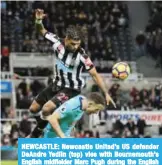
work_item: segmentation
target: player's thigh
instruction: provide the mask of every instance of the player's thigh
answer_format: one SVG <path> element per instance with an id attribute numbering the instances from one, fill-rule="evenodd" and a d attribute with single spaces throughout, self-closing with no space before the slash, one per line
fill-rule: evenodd
<path id="1" fill-rule="evenodd" d="M 64 88 L 62 89 L 57 91 L 54 97 L 50 99 L 47 103 L 45 103 L 42 109 L 42 112 L 43 116 L 47 116 L 53 113 L 56 108 L 57 108 L 66 101 L 73 97 L 74 97 L 79 94 L 80 94 L 80 91 L 73 90 L 73 89 Z"/>
<path id="2" fill-rule="evenodd" d="M 51 84 L 48 86 L 39 93 L 35 98 L 30 107 L 30 111 L 34 112 L 38 112 L 40 109 L 41 111 L 41 109 L 46 102 L 52 98 L 54 94 L 53 89 L 52 91 L 53 85 Z"/>
<path id="3" fill-rule="evenodd" d="M 52 100 L 48 100 L 50 101 L 47 101 L 44 105 L 42 109 L 42 114 L 43 116 L 47 116 L 51 114 L 52 113 L 55 108 L 56 110 L 56 105 Z"/>
<path id="4" fill-rule="evenodd" d="M 80 91 L 75 90 L 67 88 L 65 88 L 61 90 L 50 100 L 56 105 L 56 109 L 57 108 L 62 104 L 68 100 L 78 95 L 79 93 L 80 95 Z"/>
<path id="5" fill-rule="evenodd" d="M 35 113 L 37 113 L 41 107 L 41 105 L 35 100 L 33 100 L 33 101 L 29 108 L 30 112 Z"/>

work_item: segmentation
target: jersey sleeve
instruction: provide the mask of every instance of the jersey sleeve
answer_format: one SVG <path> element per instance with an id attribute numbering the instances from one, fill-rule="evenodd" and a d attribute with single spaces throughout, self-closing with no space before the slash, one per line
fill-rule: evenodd
<path id="1" fill-rule="evenodd" d="M 83 52 L 83 54 L 81 56 L 81 60 L 84 66 L 87 71 L 91 70 L 94 66 L 94 65 L 90 58 L 85 52 L 86 51 L 82 50 Z"/>
<path id="2" fill-rule="evenodd" d="M 54 44 L 60 41 L 58 36 L 57 35 L 50 32 L 47 32 L 44 36 L 45 38 Z"/>
<path id="3" fill-rule="evenodd" d="M 69 100 L 63 104 L 57 109 L 56 109 L 55 113 L 56 111 L 59 115 L 61 120 L 63 118 L 64 118 L 70 114 L 71 112 L 72 114 L 74 110 L 79 109 L 81 110 L 82 108 L 82 101 L 80 101 L 84 98 L 81 96 L 77 96 Z"/>
<path id="4" fill-rule="evenodd" d="M 70 110 L 68 111 L 66 104 L 61 105 L 59 108 L 57 108 L 55 112 L 59 114 L 60 118 L 60 119 L 65 118 L 68 114 Z"/>

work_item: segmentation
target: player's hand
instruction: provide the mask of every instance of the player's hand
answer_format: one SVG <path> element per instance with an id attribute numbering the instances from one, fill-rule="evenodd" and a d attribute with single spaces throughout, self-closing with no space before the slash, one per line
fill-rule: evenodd
<path id="1" fill-rule="evenodd" d="M 43 20 L 45 16 L 46 18 L 47 14 L 44 14 L 44 10 L 40 9 L 36 9 L 35 12 L 35 16 L 36 20 Z"/>
<path id="2" fill-rule="evenodd" d="M 116 108 L 116 104 L 115 103 L 109 94 L 108 93 L 104 96 L 106 97 L 106 102 L 108 106 L 110 102 L 112 103 L 115 108 Z"/>

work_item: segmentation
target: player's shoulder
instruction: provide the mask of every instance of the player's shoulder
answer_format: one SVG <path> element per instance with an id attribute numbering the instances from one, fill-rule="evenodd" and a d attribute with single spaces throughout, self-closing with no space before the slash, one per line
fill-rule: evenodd
<path id="1" fill-rule="evenodd" d="M 78 100 L 83 97 L 83 96 L 79 94 L 79 95 L 76 96 L 70 99 L 69 101 L 74 102 L 77 100 Z"/>
<path id="2" fill-rule="evenodd" d="M 86 52 L 84 48 L 80 47 L 78 51 L 80 54 L 86 54 Z"/>
<path id="3" fill-rule="evenodd" d="M 47 31 L 44 36 L 46 38 L 54 42 L 58 41 L 62 41 L 61 40 L 58 36 L 58 35 L 51 32 Z"/>
<path id="4" fill-rule="evenodd" d="M 81 95 L 78 95 L 70 99 L 69 102 L 66 102 L 67 104 L 73 106 L 73 107 L 77 107 L 81 105 L 81 102 L 83 98 L 86 98 L 84 96 L 80 94 Z"/>
<path id="5" fill-rule="evenodd" d="M 82 99 L 86 97 L 81 94 L 78 95 L 74 97 L 75 101 L 77 99 Z"/>
<path id="6" fill-rule="evenodd" d="M 82 101 L 85 97 L 81 95 L 78 95 L 74 97 L 67 101 L 63 104 L 57 109 L 57 112 L 63 116 L 61 117 L 68 115 L 69 115 L 75 111 L 73 110 L 81 110 L 83 106 L 82 103 Z"/>
<path id="7" fill-rule="evenodd" d="M 84 48 L 81 47 L 81 49 L 80 47 L 78 52 L 81 54 L 81 57 L 85 58 L 85 59 L 89 57 Z"/>

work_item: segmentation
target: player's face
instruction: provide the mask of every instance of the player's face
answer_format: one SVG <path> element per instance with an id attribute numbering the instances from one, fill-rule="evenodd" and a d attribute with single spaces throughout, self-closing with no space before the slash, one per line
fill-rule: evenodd
<path id="1" fill-rule="evenodd" d="M 75 40 L 67 38 L 65 38 L 65 45 L 67 49 L 71 52 L 75 52 L 80 46 L 81 42 L 81 40 Z"/>
<path id="2" fill-rule="evenodd" d="M 97 104 L 94 102 L 90 102 L 87 109 L 86 110 L 87 115 L 88 114 L 92 114 L 97 113 L 102 110 L 104 110 L 104 106 L 101 104 Z"/>

